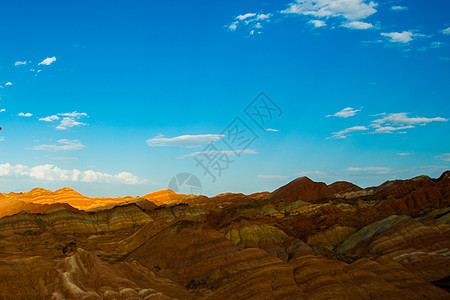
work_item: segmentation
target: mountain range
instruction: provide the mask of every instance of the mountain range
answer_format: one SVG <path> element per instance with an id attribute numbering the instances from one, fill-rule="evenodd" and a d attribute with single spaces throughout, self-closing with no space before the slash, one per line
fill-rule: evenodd
<path id="1" fill-rule="evenodd" d="M 349 182 L 338 182 L 328 185 L 302 176 L 274 191 L 251 194 L 227 193 L 212 197 L 178 194 L 170 190 L 162 190 L 138 197 L 104 198 L 87 197 L 69 188 L 53 191 L 37 188 L 25 193 L 0 194 L 0 299 L 450 299 L 450 171 L 446 171 L 437 179 L 421 176 L 406 180 L 388 181 L 377 187 L 361 188 Z"/>

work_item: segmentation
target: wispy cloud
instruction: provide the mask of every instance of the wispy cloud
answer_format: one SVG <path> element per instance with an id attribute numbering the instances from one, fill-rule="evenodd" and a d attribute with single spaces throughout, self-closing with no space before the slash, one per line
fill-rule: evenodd
<path id="1" fill-rule="evenodd" d="M 392 172 L 392 170 L 391 168 L 383 167 L 349 167 L 346 171 L 361 173 L 381 174 L 387 174 Z"/>
<path id="2" fill-rule="evenodd" d="M 347 138 L 349 133 L 360 131 L 367 131 L 370 129 L 365 126 L 354 126 L 337 132 L 334 132 L 332 137 L 330 138 L 339 139 L 343 139 Z"/>
<path id="3" fill-rule="evenodd" d="M 56 115 L 50 115 L 52 116 L 48 116 L 43 118 L 39 118 L 39 121 L 52 122 L 56 120 L 57 120 L 61 119 Z"/>
<path id="4" fill-rule="evenodd" d="M 62 130 L 66 130 L 67 129 L 75 126 L 86 125 L 86 124 L 75 120 L 74 118 L 68 117 L 64 117 L 58 126 L 56 126 L 56 129 Z"/>
<path id="5" fill-rule="evenodd" d="M 407 156 L 411 155 L 411 153 L 407 153 L 405 152 L 403 153 L 397 153 L 397 156 Z"/>
<path id="6" fill-rule="evenodd" d="M 281 131 L 277 129 L 268 128 L 266 129 L 264 130 L 266 131 L 273 132 L 277 132 Z"/>
<path id="7" fill-rule="evenodd" d="M 364 19 L 376 13 L 378 11 L 374 8 L 378 5 L 374 2 L 367 3 L 365 0 L 323 0 L 319 1 L 315 0 L 296 0 L 295 2 L 290 4 L 288 8 L 282 11 L 282 13 L 291 14 L 295 14 L 326 18 L 333 17 L 342 17 L 348 20 L 354 21 Z"/>
<path id="8" fill-rule="evenodd" d="M 0 112 L 5 112 L 7 110 L 5 109 L 0 109 Z"/>
<path id="9" fill-rule="evenodd" d="M 59 113 L 60 116 L 66 117 L 79 118 L 87 116 L 87 114 L 85 113 L 80 113 L 76 111 L 75 112 L 65 113 Z"/>
<path id="10" fill-rule="evenodd" d="M 441 29 L 441 33 L 445 35 L 450 35 L 450 27 L 447 28 L 442 30 Z"/>
<path id="11" fill-rule="evenodd" d="M 246 19 L 251 18 L 257 15 L 255 14 L 257 13 L 245 13 L 247 14 L 240 15 L 235 18 L 241 21 L 242 21 Z"/>
<path id="12" fill-rule="evenodd" d="M 341 26 L 347 28 L 351 29 L 364 30 L 373 28 L 374 26 L 370 23 L 358 21 L 353 21 L 351 22 L 342 24 Z"/>
<path id="13" fill-rule="evenodd" d="M 34 150 L 47 151 L 55 151 L 53 152 L 61 151 L 69 151 L 80 150 L 84 148 L 85 146 L 78 140 L 74 140 L 63 139 L 56 141 L 58 143 L 56 144 L 51 145 L 45 144 L 34 146 L 30 149 Z"/>
<path id="14" fill-rule="evenodd" d="M 393 11 L 403 11 L 408 10 L 408 7 L 402 6 L 392 6 L 390 9 Z"/>
<path id="15" fill-rule="evenodd" d="M 231 31 L 235 31 L 242 26 L 250 30 L 248 34 L 252 35 L 256 33 L 261 34 L 261 30 L 264 23 L 270 22 L 270 18 L 273 17 L 271 13 L 264 14 L 264 13 L 259 14 L 255 13 L 248 13 L 240 15 L 235 17 L 232 23 L 224 27 Z"/>
<path id="16" fill-rule="evenodd" d="M 308 23 L 312 24 L 315 28 L 326 27 L 327 25 L 325 21 L 321 20 L 310 20 Z"/>
<path id="17" fill-rule="evenodd" d="M 420 51 L 426 51 L 430 49 L 436 49 L 441 48 L 447 44 L 445 42 L 435 41 L 433 42 L 431 42 L 429 46 L 423 46 L 417 50 Z"/>
<path id="18" fill-rule="evenodd" d="M 8 163 L 0 164 L 0 177 L 4 177 L 8 176 L 13 177 L 28 177 L 37 180 L 46 181 L 69 182 L 102 183 L 129 184 L 144 184 L 148 181 L 139 178 L 131 173 L 127 172 L 121 172 L 114 175 L 106 173 L 98 172 L 91 170 L 81 171 L 77 169 L 68 170 L 60 168 L 52 164 L 39 165 L 32 167 L 19 164 L 17 165 L 12 165 Z"/>
<path id="19" fill-rule="evenodd" d="M 17 114 L 19 115 L 17 116 L 24 117 L 30 117 L 34 115 L 30 113 L 25 113 L 21 112 Z"/>
<path id="20" fill-rule="evenodd" d="M 5 83 L 5 86 L 11 86 L 12 84 L 12 82 L 9 82 Z"/>
<path id="21" fill-rule="evenodd" d="M 360 110 L 354 109 L 350 107 L 348 107 L 332 115 L 327 115 L 327 117 L 334 117 L 347 118 L 353 116 L 358 112 L 362 110 Z"/>
<path id="22" fill-rule="evenodd" d="M 199 147 L 221 139 L 225 136 L 224 135 L 216 134 L 203 134 L 201 135 L 183 135 L 175 137 L 169 138 L 164 137 L 164 135 L 159 135 L 153 138 L 147 140 L 146 143 L 151 147 L 166 147 L 170 146 L 191 147 Z"/>
<path id="23" fill-rule="evenodd" d="M 228 29 L 231 31 L 235 31 L 237 28 L 238 23 L 240 22 L 237 21 L 232 22 L 229 26 L 228 24 Z"/>
<path id="24" fill-rule="evenodd" d="M 383 117 L 372 121 L 371 126 L 375 128 L 375 133 L 392 133 L 395 131 L 403 130 L 413 128 L 418 125 L 425 125 L 432 122 L 447 122 L 448 120 L 444 118 L 440 117 L 429 118 L 423 117 L 409 117 L 408 113 L 392 113 L 383 115 Z"/>
<path id="25" fill-rule="evenodd" d="M 426 118 L 428 117 L 409 117 L 407 113 L 403 112 L 401 113 L 383 113 L 374 115 L 373 116 L 380 117 L 372 121 L 369 127 L 365 126 L 354 126 L 337 132 L 333 132 L 333 135 L 328 138 L 339 139 L 344 139 L 348 137 L 350 133 L 360 131 L 367 131 L 372 130 L 367 133 L 374 134 L 382 134 L 403 133 L 407 133 L 406 130 L 414 128 L 419 125 L 424 126 L 430 123 L 435 122 L 447 122 L 448 119 L 440 117 Z"/>
<path id="26" fill-rule="evenodd" d="M 56 57 L 54 56 L 52 57 L 48 57 L 38 64 L 39 65 L 47 65 L 47 66 L 52 64 L 52 63 L 56 61 Z"/>
<path id="27" fill-rule="evenodd" d="M 25 61 L 16 61 L 14 65 L 16 66 L 25 65 L 28 63 Z"/>
<path id="28" fill-rule="evenodd" d="M 436 159 L 444 161 L 450 161 L 450 153 L 446 153 L 435 157 Z"/>
<path id="29" fill-rule="evenodd" d="M 412 39 L 417 36 L 421 36 L 420 34 L 416 34 L 410 31 L 404 31 L 402 32 L 397 32 L 381 33 L 382 36 L 387 37 L 389 42 L 394 43 L 406 44 L 414 40 Z"/>
<path id="30" fill-rule="evenodd" d="M 79 121 L 82 117 L 86 117 L 88 116 L 85 112 L 81 113 L 74 111 L 75 112 L 65 113 L 59 113 L 55 115 L 51 115 L 43 118 L 39 118 L 39 121 L 52 122 L 59 121 L 59 123 L 55 128 L 59 130 L 65 130 L 76 126 L 80 126 L 87 125 L 84 123 Z M 60 116 L 64 118 L 61 119 Z"/>
<path id="31" fill-rule="evenodd" d="M 314 176 L 325 177 L 329 175 L 327 172 L 319 171 L 302 171 L 294 174 L 294 176 Z"/>

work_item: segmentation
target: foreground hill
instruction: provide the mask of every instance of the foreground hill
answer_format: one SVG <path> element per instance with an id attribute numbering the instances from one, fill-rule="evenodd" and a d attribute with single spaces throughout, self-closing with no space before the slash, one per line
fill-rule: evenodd
<path id="1" fill-rule="evenodd" d="M 445 172 L 438 180 L 423 176 L 407 180 L 389 181 L 377 187 L 362 189 L 350 183 L 340 182 L 328 185 L 305 178 L 299 178 L 271 193 L 244 194 L 223 194 L 213 197 L 179 195 L 179 199 L 154 195 L 137 198 L 87 198 L 70 189 L 56 191 L 34 190 L 28 193 L 2 195 L 16 201 L 46 207 L 36 213 L 25 211 L 0 218 L 0 298 L 11 299 L 333 299 L 449 299 L 450 295 L 445 289 L 449 285 L 450 267 L 450 172 Z"/>

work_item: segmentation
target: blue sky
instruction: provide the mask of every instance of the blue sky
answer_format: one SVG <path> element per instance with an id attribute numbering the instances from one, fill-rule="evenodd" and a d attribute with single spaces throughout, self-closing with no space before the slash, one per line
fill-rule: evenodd
<path id="1" fill-rule="evenodd" d="M 442 1 L 394 0 L 386 1 L 346 0 L 292 1 L 186 1 L 174 3 L 159 1 L 3 1 L 0 13 L 1 42 L 0 53 L 0 175 L 0 192 L 26 191 L 36 187 L 55 189 L 68 186 L 90 196 L 140 195 L 166 187 L 173 176 L 185 172 L 195 174 L 202 183 L 203 193 L 210 195 L 231 191 L 248 193 L 274 189 L 301 175 L 332 184 L 335 180 L 347 180 L 362 186 L 377 185 L 388 179 L 407 178 L 422 174 L 437 177 L 450 166 L 449 120 L 450 116 L 450 32 L 449 3 Z M 263 109 L 261 103 L 280 109 L 267 116 L 262 127 L 245 112 L 246 107 Z M 247 143 L 228 145 L 230 129 L 239 127 L 254 137 Z M 207 162 L 206 157 L 217 159 L 203 169 L 197 161 Z M 261 100 L 258 96 L 263 90 L 270 99 Z M 222 170 L 213 166 L 222 163 Z"/>

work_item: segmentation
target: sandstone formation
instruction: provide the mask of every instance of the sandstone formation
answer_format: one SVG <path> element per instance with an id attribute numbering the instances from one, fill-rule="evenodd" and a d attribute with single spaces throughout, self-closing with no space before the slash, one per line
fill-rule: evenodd
<path id="1" fill-rule="evenodd" d="M 0 295 L 0 299 L 403 299 L 450 299 L 450 295 L 447 290 L 450 272 L 450 172 L 446 172 L 438 179 L 421 176 L 408 180 L 388 181 L 378 187 L 363 189 L 345 181 L 327 185 L 302 177 L 270 193 L 266 192 L 249 195 L 225 193 L 212 197 L 177 194 L 167 189 L 138 197 L 108 198 L 88 198 L 67 187 L 54 192 L 37 188 L 27 193 L 0 194 Z"/>

